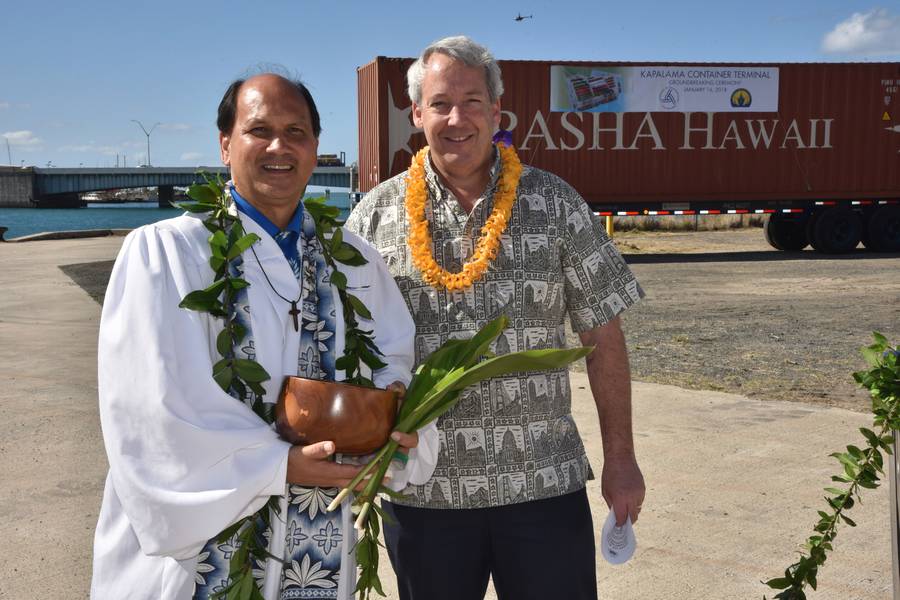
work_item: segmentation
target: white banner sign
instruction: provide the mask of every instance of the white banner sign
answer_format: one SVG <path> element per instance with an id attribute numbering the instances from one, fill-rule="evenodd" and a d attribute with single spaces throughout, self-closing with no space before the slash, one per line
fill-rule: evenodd
<path id="1" fill-rule="evenodd" d="M 551 66 L 551 111 L 562 112 L 778 112 L 778 67 L 684 66 L 610 67 L 599 65 L 595 67 L 573 66 Z"/>

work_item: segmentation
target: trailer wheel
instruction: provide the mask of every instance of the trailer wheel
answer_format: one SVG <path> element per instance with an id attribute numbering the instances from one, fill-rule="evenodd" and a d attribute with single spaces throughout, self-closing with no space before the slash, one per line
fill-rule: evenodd
<path id="1" fill-rule="evenodd" d="M 857 213 L 850 208 L 842 207 L 833 207 L 812 216 L 807 226 L 807 232 L 811 245 L 820 252 L 834 254 L 851 252 L 859 243 L 862 236 L 862 223 Z"/>
<path id="2" fill-rule="evenodd" d="M 880 252 L 900 252 L 900 205 L 881 205 L 867 218 L 865 242 L 868 249 Z"/>
<path id="3" fill-rule="evenodd" d="M 784 251 L 802 251 L 809 243 L 806 232 L 806 215 L 772 213 L 765 225 L 764 231 L 767 242 L 774 248 Z"/>

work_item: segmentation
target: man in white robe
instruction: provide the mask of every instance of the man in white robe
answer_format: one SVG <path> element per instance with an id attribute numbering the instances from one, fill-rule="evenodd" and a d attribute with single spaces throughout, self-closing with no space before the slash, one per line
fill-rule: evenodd
<path id="1" fill-rule="evenodd" d="M 334 463 L 332 442 L 293 447 L 243 403 L 223 391 L 212 377 L 212 366 L 218 359 L 216 340 L 223 321 L 177 306 L 189 292 L 210 286 L 214 276 L 209 264 L 208 232 L 199 217 L 186 215 L 137 229 L 126 238 L 112 273 L 102 312 L 98 358 L 101 425 L 110 466 L 95 538 L 92 599 L 191 599 L 198 579 L 198 557 L 207 542 L 233 523 L 260 510 L 272 496 L 285 496 L 287 484 L 327 488 L 344 486 L 358 471 L 357 467 Z M 231 167 L 235 192 L 279 229 L 285 227 L 297 210 L 316 161 L 319 125 L 314 103 L 304 86 L 266 73 L 231 85 L 220 107 L 219 122 L 223 161 Z M 299 298 L 301 285 L 277 240 L 256 220 L 239 211 L 244 230 L 259 235 L 254 258 L 243 258 L 256 361 L 272 376 L 264 384 L 266 402 L 275 402 L 284 376 L 297 374 L 301 332 L 297 331 L 286 298 Z M 350 286 L 372 313 L 373 321 L 361 324 L 371 330 L 387 366 L 371 374 L 377 386 L 407 385 L 413 361 L 413 324 L 395 284 L 376 250 L 347 230 L 343 238 L 358 249 L 369 263 L 359 267 L 340 266 Z M 409 452 L 409 463 L 391 487 L 427 481 L 437 460 L 437 435 L 433 425 L 417 434 L 393 434 Z M 342 558 L 336 598 L 350 599 L 356 580 L 350 510 L 343 510 Z M 282 562 L 269 559 L 262 574 L 261 590 L 267 600 L 281 599 Z M 268 550 L 276 556 L 284 556 L 284 523 L 275 517 Z M 336 319 L 334 356 L 343 355 L 344 322 Z M 337 291 L 333 292 L 337 315 L 343 315 Z"/>

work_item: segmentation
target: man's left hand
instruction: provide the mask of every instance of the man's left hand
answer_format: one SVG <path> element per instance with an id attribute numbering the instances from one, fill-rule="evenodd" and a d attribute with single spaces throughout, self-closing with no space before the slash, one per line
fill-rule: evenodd
<path id="1" fill-rule="evenodd" d="M 632 524 L 637 521 L 645 495 L 645 487 L 644 480 L 634 455 L 605 457 L 601 478 L 601 487 L 603 496 L 609 506 L 616 512 L 616 525 L 620 526 L 626 521 L 626 516 L 630 516 Z"/>

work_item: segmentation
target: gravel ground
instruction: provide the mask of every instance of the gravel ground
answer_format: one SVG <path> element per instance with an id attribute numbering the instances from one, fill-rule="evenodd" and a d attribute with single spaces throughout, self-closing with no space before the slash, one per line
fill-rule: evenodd
<path id="1" fill-rule="evenodd" d="M 849 255 L 827 256 L 809 250 L 791 255 L 769 248 L 759 228 L 724 231 L 669 233 L 617 233 L 615 239 L 646 292 L 646 298 L 623 315 L 634 380 L 675 385 L 685 388 L 733 392 L 764 400 L 789 400 L 836 406 L 867 412 L 870 407 L 867 393 L 855 385 L 851 373 L 866 367 L 858 350 L 871 342 L 871 331 L 879 331 L 895 344 L 900 343 L 900 254 L 872 254 L 860 249 Z"/>
<path id="2" fill-rule="evenodd" d="M 764 400 L 788 400 L 838 406 L 859 411 L 869 411 L 868 395 L 853 382 L 851 373 L 866 367 L 857 349 L 871 342 L 871 331 L 883 332 L 893 343 L 900 343 L 900 254 L 873 254 L 860 249 L 849 255 L 827 256 L 809 250 L 791 255 L 769 248 L 759 228 L 720 231 L 616 233 L 615 239 L 648 295 L 643 301 L 623 315 L 634 380 L 670 384 L 685 388 L 733 392 Z M 66 273 L 100 303 L 112 261 L 63 266 Z M 572 344 L 578 339 L 570 333 Z"/>

